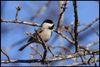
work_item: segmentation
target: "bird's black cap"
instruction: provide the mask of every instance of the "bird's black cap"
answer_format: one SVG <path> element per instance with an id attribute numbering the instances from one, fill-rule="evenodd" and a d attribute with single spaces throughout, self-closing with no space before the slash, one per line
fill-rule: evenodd
<path id="1" fill-rule="evenodd" d="M 46 19 L 46 21 L 45 19 L 43 23 L 48 23 L 53 24 L 53 21 L 48 19 Z"/>

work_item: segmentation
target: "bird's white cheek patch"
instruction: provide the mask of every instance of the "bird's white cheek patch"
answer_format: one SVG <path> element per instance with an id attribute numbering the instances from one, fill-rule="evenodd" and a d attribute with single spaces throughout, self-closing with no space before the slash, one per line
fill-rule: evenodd
<path id="1" fill-rule="evenodd" d="M 45 23 L 44 22 L 43 27 L 47 28 L 48 27 L 52 27 L 53 25 L 54 24 Z"/>

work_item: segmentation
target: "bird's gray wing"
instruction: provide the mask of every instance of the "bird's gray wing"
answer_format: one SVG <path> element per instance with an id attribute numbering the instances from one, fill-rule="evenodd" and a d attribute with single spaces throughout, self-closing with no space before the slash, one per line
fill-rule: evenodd
<path id="1" fill-rule="evenodd" d="M 30 37 L 28 41 L 28 42 L 33 41 L 34 42 L 38 42 L 35 40 L 38 40 L 38 37 L 36 33 L 33 33 L 33 37 Z M 43 28 L 38 28 L 40 29 L 36 30 L 39 34 L 40 33 L 43 31 Z"/>

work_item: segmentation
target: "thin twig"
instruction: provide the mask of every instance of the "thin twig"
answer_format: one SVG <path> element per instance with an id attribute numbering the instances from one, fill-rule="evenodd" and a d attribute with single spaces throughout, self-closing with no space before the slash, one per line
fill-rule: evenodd
<path id="1" fill-rule="evenodd" d="M 88 48 L 100 42 L 98 41 L 94 41 L 90 43 L 85 47 L 89 47 Z"/>
<path id="2" fill-rule="evenodd" d="M 74 26 L 71 24 L 69 26 L 65 26 L 66 31 L 69 33 L 72 39 L 73 40 L 74 40 L 73 31 L 72 27 Z"/>
<path id="3" fill-rule="evenodd" d="M 19 6 L 15 9 L 17 10 L 16 13 L 15 19 L 17 22 L 18 18 L 18 14 L 21 9 L 21 7 Z"/>
<path id="4" fill-rule="evenodd" d="M 33 50 L 38 54 L 41 56 L 42 59 L 43 55 L 36 49 L 31 46 L 30 46 L 32 49 Z"/>
<path id="5" fill-rule="evenodd" d="M 71 49 L 65 46 L 55 46 L 49 45 L 50 48 L 63 48 L 61 49 L 66 50 L 70 52 L 71 55 L 73 52 L 72 50 L 71 52 Z"/>
<path id="6" fill-rule="evenodd" d="M 9 62 L 10 60 L 10 58 L 2 49 L 1 47 L 1 51 L 7 58 Z"/>
<path id="7" fill-rule="evenodd" d="M 91 27 L 96 35 L 99 37 L 99 32 L 96 31 L 95 28 Z"/>
<path id="8" fill-rule="evenodd" d="M 61 34 L 63 33 L 58 33 L 56 30 L 55 32 L 64 38 L 71 43 L 74 44 L 75 42 L 66 35 Z"/>
<path id="9" fill-rule="evenodd" d="M 79 33 L 80 33 L 88 29 L 89 28 L 100 19 L 98 18 L 97 18 L 89 24 L 78 32 Z"/>
<path id="10" fill-rule="evenodd" d="M 54 56 L 54 55 L 49 46 L 47 46 L 48 49 L 53 56 Z"/>

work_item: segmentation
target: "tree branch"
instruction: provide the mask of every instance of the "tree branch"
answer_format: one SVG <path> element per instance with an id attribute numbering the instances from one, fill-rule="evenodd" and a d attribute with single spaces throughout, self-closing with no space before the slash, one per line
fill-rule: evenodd
<path id="1" fill-rule="evenodd" d="M 75 21 L 74 25 L 75 23 L 74 28 L 74 32 L 75 36 L 74 34 L 75 40 L 74 38 L 75 42 L 75 50 L 76 48 L 75 52 L 78 52 L 78 31 L 77 33 L 78 27 L 78 19 L 77 6 L 77 2 L 75 1 L 73 1 L 74 11 L 74 17 L 75 19 L 74 23 Z"/>
<path id="2" fill-rule="evenodd" d="M 63 3 L 61 9 L 63 10 L 59 12 L 61 12 L 59 16 L 57 24 L 57 28 L 56 29 L 58 33 L 61 33 L 62 31 L 62 23 L 61 19 L 63 15 L 64 11 L 65 13 L 67 2 L 68 4 L 68 1 L 64 1 L 64 5 Z M 61 2 L 62 2 L 62 1 L 61 0 Z"/>
<path id="3" fill-rule="evenodd" d="M 89 28 L 100 19 L 98 18 L 97 18 L 89 24 L 78 32 L 79 33 L 80 33 L 88 29 Z"/>
<path id="4" fill-rule="evenodd" d="M 30 46 L 32 49 L 33 50 L 38 54 L 39 54 L 39 55 L 42 59 L 43 56 L 39 51 L 31 46 Z"/>
<path id="5" fill-rule="evenodd" d="M 44 54 L 43 55 L 42 62 L 44 65 L 44 60 L 46 59 L 47 51 L 47 47 L 44 41 L 36 30 L 35 31 L 39 38 L 41 42 L 44 49 Z"/>
<path id="6" fill-rule="evenodd" d="M 10 60 L 10 58 L 2 49 L 1 47 L 1 51 L 7 58 L 9 62 Z"/>
<path id="7" fill-rule="evenodd" d="M 17 10 L 16 13 L 15 20 L 18 20 L 18 14 L 21 9 L 21 7 L 19 6 L 15 9 Z"/>
<path id="8" fill-rule="evenodd" d="M 76 66 L 81 65 L 88 64 L 88 60 L 83 61 L 85 62 L 74 63 L 69 65 L 65 65 L 68 66 Z M 97 57 L 96 62 L 99 62 L 99 58 L 98 59 Z M 94 63 L 92 60 L 90 63 Z"/>
<path id="9" fill-rule="evenodd" d="M 48 58 L 50 59 L 45 59 L 44 62 L 48 63 L 50 62 L 57 61 L 65 60 L 74 58 L 79 57 L 79 53 L 81 56 L 84 56 L 84 52 L 82 51 L 80 51 L 74 54 L 64 55 L 59 55 L 54 57 Z M 9 60 L 5 61 L 1 61 L 1 63 L 33 63 L 38 62 L 39 63 L 43 62 L 41 59 L 33 59 L 29 60 L 13 60 L 7 61 Z M 97 55 L 99 55 L 99 50 L 95 50 L 90 53 L 86 52 L 85 55 L 92 55 L 94 53 Z"/>
<path id="10" fill-rule="evenodd" d="M 16 20 L 18 21 L 14 20 L 5 20 L 1 19 L 1 23 L 5 22 L 8 23 L 15 23 L 28 25 L 33 26 L 40 26 L 40 24 L 31 22 L 26 21 L 22 21 Z"/>

